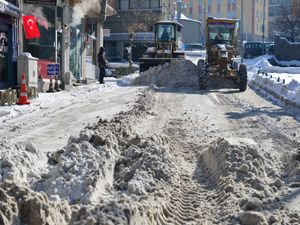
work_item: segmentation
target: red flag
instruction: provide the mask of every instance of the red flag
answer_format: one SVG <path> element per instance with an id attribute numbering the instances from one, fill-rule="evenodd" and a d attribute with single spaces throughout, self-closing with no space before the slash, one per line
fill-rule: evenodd
<path id="1" fill-rule="evenodd" d="M 27 39 L 40 38 L 40 32 L 34 16 L 30 15 L 28 16 L 22 16 L 23 24 L 25 32 L 26 38 Z"/>

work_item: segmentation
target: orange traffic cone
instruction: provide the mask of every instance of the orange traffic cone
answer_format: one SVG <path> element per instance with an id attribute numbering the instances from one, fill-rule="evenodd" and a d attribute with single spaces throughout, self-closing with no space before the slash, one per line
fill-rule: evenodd
<path id="1" fill-rule="evenodd" d="M 16 103 L 20 105 L 26 104 L 30 104 L 30 102 L 28 100 L 27 92 L 27 88 L 25 75 L 23 72 L 22 77 L 20 92 L 20 97 L 18 102 Z"/>

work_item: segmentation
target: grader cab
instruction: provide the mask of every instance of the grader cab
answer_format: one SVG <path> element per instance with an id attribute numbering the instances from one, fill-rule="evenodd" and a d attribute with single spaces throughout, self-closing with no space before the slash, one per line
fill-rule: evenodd
<path id="1" fill-rule="evenodd" d="M 154 43 L 153 47 L 148 48 L 147 50 L 140 59 L 140 72 L 143 72 L 147 70 L 151 67 L 161 65 L 169 62 L 174 58 L 179 58 L 184 59 L 185 55 L 183 51 L 178 50 L 178 41 L 180 33 L 182 26 L 180 23 L 173 21 L 160 21 L 155 23 L 153 27 L 154 31 Z"/>
<path id="2" fill-rule="evenodd" d="M 206 89 L 211 84 L 217 82 L 219 87 L 223 84 L 228 83 L 227 80 L 230 80 L 234 82 L 230 82 L 232 88 L 239 88 L 240 91 L 245 91 L 247 87 L 247 70 L 245 65 L 238 62 L 236 58 L 239 54 L 237 47 L 238 45 L 239 20 L 231 19 L 208 18 L 206 22 L 206 47 L 207 55 L 206 60 L 200 59 L 198 62 L 199 81 L 199 85 L 201 89 Z"/>

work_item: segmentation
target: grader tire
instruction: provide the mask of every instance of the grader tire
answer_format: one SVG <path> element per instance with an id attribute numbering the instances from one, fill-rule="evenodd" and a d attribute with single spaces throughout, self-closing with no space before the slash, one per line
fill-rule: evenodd
<path id="1" fill-rule="evenodd" d="M 247 89 L 247 70 L 246 65 L 242 64 L 241 63 L 238 73 L 240 82 L 239 85 L 239 89 L 242 93 L 243 92 Z"/>

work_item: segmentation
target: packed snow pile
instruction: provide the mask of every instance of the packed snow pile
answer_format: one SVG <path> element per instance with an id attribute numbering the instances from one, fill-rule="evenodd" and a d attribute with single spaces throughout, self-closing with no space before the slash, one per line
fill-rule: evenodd
<path id="1" fill-rule="evenodd" d="M 284 155 L 284 161 L 287 163 L 285 164 L 286 168 L 287 174 L 291 183 L 298 183 L 298 186 L 300 186 L 300 151 L 296 152 L 292 152 Z"/>
<path id="2" fill-rule="evenodd" d="M 71 220 L 72 211 L 69 205 L 65 202 L 56 203 L 54 202 L 50 202 L 47 197 L 44 193 L 39 193 L 32 190 L 27 187 L 17 184 L 12 181 L 6 181 L 0 184 L 0 225 L 20 225 L 24 224 L 33 225 L 59 225 L 67 225 Z"/>
<path id="3" fill-rule="evenodd" d="M 0 141 L 0 182 L 7 179 L 12 180 L 16 180 L 20 183 L 29 183 L 34 179 L 39 179 L 43 172 L 46 172 L 45 166 L 47 163 L 47 157 L 43 153 L 39 152 L 37 148 L 30 142 L 21 144 L 14 144 L 7 141 Z"/>
<path id="4" fill-rule="evenodd" d="M 263 151 L 253 140 L 233 138 L 221 138 L 208 145 L 207 150 L 200 154 L 200 160 L 203 164 L 203 170 L 210 182 L 216 186 L 222 194 L 222 198 L 225 204 L 232 205 L 229 211 L 227 207 L 223 213 L 231 215 L 233 218 L 237 218 L 242 225 L 263 224 L 272 221 L 275 217 L 277 222 L 288 222 L 292 219 L 300 222 L 300 217 L 296 217 L 289 215 L 290 218 L 284 218 L 286 214 L 291 212 L 283 210 L 283 204 L 277 196 L 283 191 L 283 184 L 280 178 L 279 169 L 271 163 L 275 160 L 269 153 Z"/>
<path id="5" fill-rule="evenodd" d="M 161 87 L 197 87 L 199 82 L 199 77 L 197 71 L 197 66 L 189 60 L 184 60 L 172 59 L 170 63 L 166 63 L 155 67 L 152 67 L 148 70 L 140 74 L 140 76 L 136 78 L 134 84 L 139 85 L 149 85 L 154 84 Z"/>
<path id="6" fill-rule="evenodd" d="M 173 182 L 173 178 L 176 174 L 173 156 L 169 148 L 170 139 L 160 136 L 140 137 L 132 130 L 132 126 L 151 112 L 155 99 L 151 90 L 145 90 L 138 97 L 132 109 L 118 114 L 110 121 L 100 119 L 96 125 L 90 125 L 83 129 L 77 137 L 70 137 L 66 147 L 48 155 L 48 163 L 42 162 L 48 166 L 48 171 L 33 171 L 32 173 L 41 175 L 35 176 L 35 180 L 27 186 L 22 186 L 17 179 L 25 179 L 21 175 L 31 174 L 29 168 L 39 168 L 34 164 L 40 161 L 34 156 L 40 153 L 31 145 L 24 148 L 17 148 L 15 153 L 25 157 L 19 157 L 20 163 L 17 159 L 10 158 L 2 163 L 3 167 L 11 166 L 2 170 L 4 182 L 0 184 L 0 224 L 25 224 L 32 225 L 39 224 L 43 225 L 68 224 L 72 225 L 81 224 L 145 224 L 152 220 L 161 203 L 154 201 L 156 194 L 161 191 L 160 187 Z M 151 198 L 154 205 L 148 205 Z M 4 147 L 9 144 L 1 143 Z"/>
<path id="7" fill-rule="evenodd" d="M 133 73 L 128 75 L 124 76 L 121 77 L 121 82 L 126 85 L 130 85 L 133 84 L 135 79 L 139 76 L 139 72 L 137 71 Z"/>
<path id="8" fill-rule="evenodd" d="M 244 187 L 239 185 L 239 183 L 243 185 L 247 183 L 254 189 L 265 194 L 271 193 L 277 189 L 271 187 L 269 184 L 271 178 L 268 175 L 268 173 L 275 174 L 275 171 L 271 170 L 270 164 L 272 160 L 271 156 L 264 153 L 257 145 L 254 141 L 246 139 L 240 139 L 236 138 L 232 139 L 227 139 L 221 138 L 211 144 L 207 150 L 200 156 L 207 170 L 207 171 L 218 185 L 226 192 L 237 193 L 241 193 L 240 189 L 244 189 Z"/>
<path id="9" fill-rule="evenodd" d="M 137 136 L 134 140 L 134 145 L 129 146 L 126 150 L 122 152 L 121 156 L 116 165 L 115 172 L 115 178 L 116 182 L 115 187 L 120 190 L 124 190 L 128 191 L 133 194 L 141 195 L 156 191 L 156 185 L 159 180 L 164 180 L 162 181 L 167 182 L 171 180 L 175 173 L 174 168 L 176 166 L 172 164 L 172 157 L 168 145 L 168 139 L 163 137 L 155 136 L 150 137 L 146 140 L 142 140 Z"/>
<path id="10" fill-rule="evenodd" d="M 116 164 L 120 157 L 121 152 L 130 146 L 136 138 L 130 126 L 135 123 L 140 116 L 147 114 L 151 106 L 153 100 L 149 90 L 149 93 L 142 93 L 139 97 L 134 108 L 127 112 L 122 112 L 110 121 L 100 119 L 96 125 L 88 127 L 80 132 L 79 137 L 70 137 L 68 144 L 65 148 L 52 154 L 52 159 L 56 164 L 50 170 L 48 176 L 44 175 L 44 179 L 39 181 L 36 185 L 37 190 L 46 192 L 52 199 L 59 199 L 63 198 L 68 200 L 72 204 L 80 203 L 83 204 L 88 204 L 99 201 L 99 198 L 109 194 L 113 191 L 114 173 Z"/>

